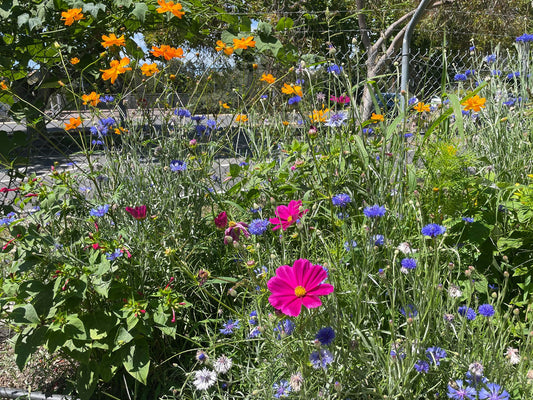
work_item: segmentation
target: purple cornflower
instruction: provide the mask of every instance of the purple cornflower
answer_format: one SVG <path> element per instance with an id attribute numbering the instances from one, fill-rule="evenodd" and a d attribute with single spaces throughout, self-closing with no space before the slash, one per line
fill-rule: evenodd
<path id="1" fill-rule="evenodd" d="M 319 341 L 321 345 L 329 345 L 334 340 L 335 336 L 335 332 L 332 327 L 324 327 L 319 330 L 315 337 L 315 339 Z"/>
<path id="2" fill-rule="evenodd" d="M 448 384 L 448 392 L 447 394 L 449 398 L 456 400 L 466 400 L 464 399 L 474 400 L 476 395 L 476 390 L 473 388 L 468 386 L 463 388 L 463 380 L 456 380 L 454 387 Z"/>
<path id="3" fill-rule="evenodd" d="M 170 164 L 170 170 L 176 172 L 181 172 L 186 170 L 187 169 L 187 165 L 184 161 L 178 160 L 172 160 Z"/>
<path id="4" fill-rule="evenodd" d="M 267 229 L 269 224 L 270 224 L 269 220 L 258 219 L 254 219 L 249 225 L 248 229 L 250 234 L 255 235 L 262 235 Z"/>
<path id="5" fill-rule="evenodd" d="M 426 349 L 426 355 L 432 363 L 434 362 L 436 366 L 440 365 L 440 360 L 446 358 L 447 354 L 445 350 L 439 347 L 430 347 Z"/>
<path id="6" fill-rule="evenodd" d="M 502 389 L 500 385 L 493 383 L 487 383 L 486 385 L 487 389 L 483 388 L 479 392 L 479 399 L 483 400 L 487 399 L 488 400 L 509 400 L 509 393 L 505 390 L 501 391 Z"/>
<path id="7" fill-rule="evenodd" d="M 351 202 L 351 198 L 348 194 L 342 193 L 341 193 L 332 197 L 332 204 L 335 206 L 340 207 L 344 207 L 349 203 Z"/>
<path id="8" fill-rule="evenodd" d="M 226 335 L 234 334 L 234 330 L 235 330 L 239 329 L 240 325 L 239 324 L 239 320 L 235 320 L 229 319 L 226 323 L 222 325 L 224 327 L 219 331 L 222 333 Z"/>
<path id="9" fill-rule="evenodd" d="M 422 228 L 421 233 L 426 236 L 431 236 L 429 237 L 435 238 L 436 236 L 444 234 L 446 232 L 446 228 L 443 226 L 434 223 L 426 225 Z"/>
<path id="10" fill-rule="evenodd" d="M 384 216 L 386 212 L 385 206 L 374 205 L 372 206 L 368 206 L 364 208 L 363 212 L 366 217 L 371 218 L 375 218 Z"/>
<path id="11" fill-rule="evenodd" d="M 105 95 L 101 97 L 100 98 L 100 102 L 105 103 L 110 103 L 114 101 L 115 100 L 113 96 L 109 95 Z"/>
<path id="12" fill-rule="evenodd" d="M 347 252 L 349 252 L 351 250 L 356 248 L 357 246 L 357 242 L 355 240 L 351 240 L 351 243 L 350 241 L 346 241 L 344 244 L 344 247 Z"/>
<path id="13" fill-rule="evenodd" d="M 478 313 L 483 316 L 488 317 L 490 317 L 494 315 L 495 313 L 495 311 L 492 305 L 488 304 L 483 304 L 478 307 Z"/>
<path id="14" fill-rule="evenodd" d="M 333 127 L 339 127 L 346 124 L 345 123 L 345 122 L 348 116 L 346 112 L 340 112 L 331 114 L 329 119 L 328 119 L 324 125 L 326 126 Z"/>
<path id="15" fill-rule="evenodd" d="M 96 217 L 101 217 L 105 215 L 108 211 L 110 206 L 107 204 L 103 204 L 105 205 L 100 205 L 90 210 L 90 215 Z"/>
<path id="16" fill-rule="evenodd" d="M 274 383 L 273 385 L 274 395 L 275 398 L 288 397 L 288 396 L 291 391 L 291 387 L 288 381 L 284 380 L 282 380 L 278 383 Z"/>
<path id="17" fill-rule="evenodd" d="M 422 373 L 428 373 L 430 365 L 429 364 L 427 361 L 419 360 L 415 363 L 414 367 L 417 372 Z"/>
<path id="18" fill-rule="evenodd" d="M 458 309 L 458 313 L 462 316 L 467 318 L 469 320 L 475 320 L 477 315 L 475 311 L 471 308 L 466 306 L 460 306 Z"/>
<path id="19" fill-rule="evenodd" d="M 320 350 L 312 352 L 309 357 L 309 359 L 313 367 L 313 368 L 317 369 L 321 368 L 326 369 L 329 364 L 333 362 L 333 357 L 330 351 L 325 349 L 320 349 Z"/>

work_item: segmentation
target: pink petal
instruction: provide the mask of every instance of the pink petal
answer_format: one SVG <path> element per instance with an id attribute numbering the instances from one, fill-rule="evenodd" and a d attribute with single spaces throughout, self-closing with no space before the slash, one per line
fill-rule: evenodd
<path id="1" fill-rule="evenodd" d="M 306 284 L 308 272 L 312 265 L 310 261 L 302 258 L 303 259 L 298 259 L 294 262 L 293 267 L 293 274 L 295 281 L 295 286 L 303 286 L 307 291 L 308 287 Z"/>
<path id="2" fill-rule="evenodd" d="M 318 296 L 311 296 L 307 295 L 300 299 L 302 299 L 302 304 L 306 307 L 310 309 L 311 308 L 316 308 L 322 305 L 322 303 Z"/>
<path id="3" fill-rule="evenodd" d="M 285 280 L 278 278 L 280 277 L 274 276 L 276 277 L 272 277 L 267 283 L 267 286 L 270 291 L 275 295 L 279 294 L 283 295 L 288 294 L 294 295 L 294 287 L 290 283 Z"/>
<path id="4" fill-rule="evenodd" d="M 290 215 L 292 214 L 289 207 L 283 205 L 279 205 L 281 206 L 278 206 L 275 213 L 280 219 L 287 220 Z"/>
<path id="5" fill-rule="evenodd" d="M 268 298 L 269 302 L 274 308 L 282 310 L 287 304 L 298 298 L 293 294 L 291 295 L 287 295 L 283 296 L 279 295 L 272 295 Z"/>
<path id="6" fill-rule="evenodd" d="M 294 297 L 295 298 L 291 301 L 285 304 L 281 309 L 281 311 L 287 315 L 294 317 L 298 316 L 300 314 L 301 310 L 302 300 L 304 298 L 300 298 Z"/>
<path id="7" fill-rule="evenodd" d="M 334 290 L 334 286 L 326 283 L 327 284 L 321 284 L 307 291 L 307 295 L 310 296 L 322 296 L 327 295 L 333 292 Z"/>
<path id="8" fill-rule="evenodd" d="M 319 265 L 311 265 L 307 272 L 303 286 L 305 287 L 307 291 L 311 290 L 317 286 L 327 278 L 327 272 Z"/>
<path id="9" fill-rule="evenodd" d="M 302 205 L 302 201 L 301 200 L 295 201 L 297 200 L 291 200 L 288 205 L 288 208 L 291 212 L 291 214 L 296 213 L 294 212 L 298 213 L 299 211 L 300 206 Z"/>
<path id="10" fill-rule="evenodd" d="M 300 283 L 295 275 L 295 272 L 294 267 L 291 267 L 287 265 L 283 265 L 277 268 L 275 273 L 278 278 L 286 282 L 294 290 Z"/>

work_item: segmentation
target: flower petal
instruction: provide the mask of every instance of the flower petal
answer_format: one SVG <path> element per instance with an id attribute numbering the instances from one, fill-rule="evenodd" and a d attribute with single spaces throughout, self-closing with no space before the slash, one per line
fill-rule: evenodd
<path id="1" fill-rule="evenodd" d="M 320 284 L 318 286 L 307 291 L 308 296 L 322 296 L 327 295 L 333 292 L 334 290 L 334 286 L 330 284 Z"/>
<path id="2" fill-rule="evenodd" d="M 302 304 L 306 307 L 310 309 L 311 308 L 316 308 L 322 305 L 322 303 L 319 297 L 311 295 L 307 295 L 302 298 Z"/>

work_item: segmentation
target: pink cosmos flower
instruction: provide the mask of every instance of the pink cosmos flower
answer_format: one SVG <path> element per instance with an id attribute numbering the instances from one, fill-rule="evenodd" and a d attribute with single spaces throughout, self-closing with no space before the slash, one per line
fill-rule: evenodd
<path id="1" fill-rule="evenodd" d="M 269 218 L 270 223 L 277 225 L 272 229 L 275 230 L 281 228 L 285 230 L 291 225 L 295 223 L 299 219 L 306 213 L 310 210 L 299 211 L 302 204 L 302 200 L 291 200 L 287 206 L 283 205 L 278 206 L 275 212 L 277 218 Z"/>
<path id="2" fill-rule="evenodd" d="M 251 235 L 248 231 L 248 224 L 243 222 L 239 222 L 229 221 L 229 227 L 225 230 L 224 235 L 225 235 L 224 240 L 224 244 L 229 244 L 233 242 L 238 242 L 241 232 L 247 238 Z"/>
<path id="3" fill-rule="evenodd" d="M 302 305 L 308 308 L 318 308 L 322 303 L 319 297 L 330 294 L 334 291 L 334 287 L 330 284 L 322 283 L 327 277 L 327 272 L 319 265 L 313 265 L 308 259 L 297 259 L 291 268 L 289 265 L 283 265 L 277 268 L 276 275 L 269 280 L 267 284 L 268 289 L 272 292 L 268 300 L 272 306 L 287 315 L 295 317 L 300 314 Z"/>
<path id="4" fill-rule="evenodd" d="M 228 222 L 227 215 L 225 211 L 222 211 L 218 216 L 214 218 L 214 222 L 217 228 L 223 229 L 227 226 Z"/>
<path id="5" fill-rule="evenodd" d="M 147 207 L 144 205 L 140 206 L 133 207 L 126 207 L 125 210 L 130 214 L 137 220 L 143 220 L 146 218 L 147 214 Z"/>
<path id="6" fill-rule="evenodd" d="M 331 95 L 330 100 L 340 104 L 346 104 L 350 102 L 350 97 L 348 96 L 343 96 L 335 97 L 337 96 L 332 96 Z"/>

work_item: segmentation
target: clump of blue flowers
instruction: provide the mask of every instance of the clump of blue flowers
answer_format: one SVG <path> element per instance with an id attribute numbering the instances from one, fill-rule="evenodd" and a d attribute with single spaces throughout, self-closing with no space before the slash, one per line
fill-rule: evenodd
<path id="1" fill-rule="evenodd" d="M 424 236 L 428 236 L 434 238 L 445 233 L 447 229 L 443 226 L 434 223 L 426 225 L 422 228 L 421 232 Z"/>
<path id="2" fill-rule="evenodd" d="M 368 206 L 364 208 L 363 212 L 366 217 L 371 218 L 376 218 L 384 216 L 386 212 L 385 206 L 374 205 L 372 206 Z"/>

